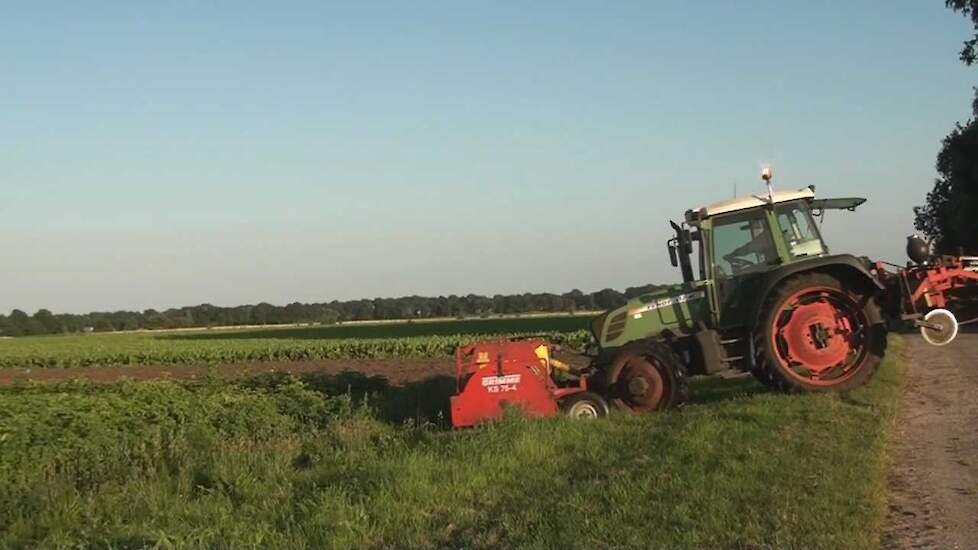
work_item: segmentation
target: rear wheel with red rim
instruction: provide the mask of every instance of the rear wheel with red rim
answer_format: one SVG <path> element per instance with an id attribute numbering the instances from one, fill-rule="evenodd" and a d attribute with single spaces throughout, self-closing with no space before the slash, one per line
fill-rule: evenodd
<path id="1" fill-rule="evenodd" d="M 873 297 L 845 288 L 839 280 L 826 274 L 816 273 L 793 277 L 773 292 L 767 303 L 765 321 L 758 330 L 759 368 L 756 374 L 771 386 L 785 390 L 819 391 L 848 389 L 863 384 L 871 377 L 885 350 L 885 327 L 878 307 Z"/>

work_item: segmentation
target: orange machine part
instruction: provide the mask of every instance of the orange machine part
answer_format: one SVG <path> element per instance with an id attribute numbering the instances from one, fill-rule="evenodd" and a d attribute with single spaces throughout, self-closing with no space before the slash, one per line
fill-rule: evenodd
<path id="1" fill-rule="evenodd" d="M 558 411 L 557 392 L 562 394 L 552 380 L 548 356 L 539 349 L 543 346 L 549 351 L 549 344 L 541 338 L 511 341 L 482 342 L 459 348 L 456 353 L 457 381 L 457 394 L 451 398 L 451 415 L 454 428 L 465 427 L 500 418 L 508 407 L 520 408 L 526 415 L 539 417 L 556 415 Z"/>

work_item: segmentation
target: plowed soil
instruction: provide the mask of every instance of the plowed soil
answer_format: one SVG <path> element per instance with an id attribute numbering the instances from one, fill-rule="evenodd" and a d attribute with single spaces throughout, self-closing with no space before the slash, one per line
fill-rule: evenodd
<path id="1" fill-rule="evenodd" d="M 358 359 L 280 362 L 245 362 L 211 365 L 139 365 L 107 367 L 39 368 L 0 368 L 0 386 L 9 385 L 18 381 L 55 382 L 82 380 L 100 383 L 111 383 L 126 380 L 155 380 L 159 379 L 190 380 L 205 378 L 211 373 L 223 378 L 233 378 L 272 372 L 282 372 L 296 374 L 318 373 L 323 374 L 336 374 L 346 371 L 356 371 L 368 376 L 384 376 L 390 385 L 399 386 L 438 376 L 455 376 L 454 357 L 420 359 Z M 555 357 L 578 368 L 585 367 L 589 361 L 588 357 L 562 350 L 556 353 Z"/>
<path id="2" fill-rule="evenodd" d="M 377 375 L 384 376 L 393 385 L 402 385 L 440 375 L 455 376 L 454 360 L 450 358 L 433 359 L 399 360 L 341 360 L 278 362 L 252 362 L 217 365 L 146 365 L 115 367 L 46 368 L 36 369 L 0 369 L 0 385 L 8 385 L 18 381 L 58 382 L 72 380 L 84 380 L 101 383 L 110 383 L 125 380 L 150 380 L 159 379 L 190 380 L 203 378 L 212 373 L 224 379 L 271 372 L 336 374 L 345 371 L 354 370 L 369 376 Z"/>

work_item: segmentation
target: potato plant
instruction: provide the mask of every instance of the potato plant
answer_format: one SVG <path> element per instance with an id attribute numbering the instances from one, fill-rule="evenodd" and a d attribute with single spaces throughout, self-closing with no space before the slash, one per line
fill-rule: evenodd
<path id="1" fill-rule="evenodd" d="M 456 321 L 443 323 L 404 323 L 397 325 L 381 325 L 252 330 L 248 331 L 206 331 L 190 333 L 151 333 L 97 334 L 35 337 L 0 340 L 0 368 L 50 368 L 162 364 L 213 364 L 243 362 L 274 362 L 347 359 L 426 358 L 451 356 L 457 346 L 483 338 L 541 334 L 575 349 L 587 348 L 591 335 L 584 329 L 587 319 L 571 319 L 575 323 L 568 323 L 565 318 L 553 321 L 538 318 L 531 320 Z"/>

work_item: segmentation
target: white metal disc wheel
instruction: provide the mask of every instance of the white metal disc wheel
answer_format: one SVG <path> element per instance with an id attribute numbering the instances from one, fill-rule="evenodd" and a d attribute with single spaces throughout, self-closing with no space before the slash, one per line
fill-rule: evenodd
<path id="1" fill-rule="evenodd" d="M 589 392 L 581 392 L 569 396 L 562 400 L 561 406 L 565 414 L 569 417 L 577 419 L 591 419 L 605 417 L 608 413 L 608 404 L 604 399 L 596 394 Z"/>
<path id="2" fill-rule="evenodd" d="M 958 323 L 954 315 L 950 311 L 943 309 L 935 309 L 924 315 L 924 321 L 933 327 L 921 326 L 920 331 L 923 338 L 930 344 L 936 346 L 942 346 L 948 344 L 955 339 L 958 333 Z"/>

